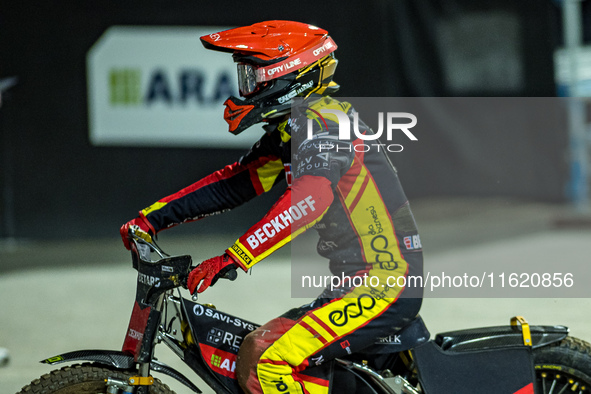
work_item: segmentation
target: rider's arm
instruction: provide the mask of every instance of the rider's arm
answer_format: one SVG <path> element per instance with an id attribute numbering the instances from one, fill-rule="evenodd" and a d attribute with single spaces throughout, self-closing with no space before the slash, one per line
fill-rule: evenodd
<path id="1" fill-rule="evenodd" d="M 335 194 L 334 190 L 343 174 L 351 167 L 355 153 L 351 147 L 350 143 L 336 140 L 326 135 L 309 140 L 292 142 L 292 147 L 298 147 L 292 158 L 292 166 L 294 178 L 293 186 L 287 190 L 261 221 L 254 225 L 229 248 L 226 252 L 236 259 L 243 269 L 249 268 L 266 257 L 321 220 L 333 201 Z M 318 151 L 320 145 L 326 146 L 330 145 L 334 147 L 338 144 L 340 149 L 333 149 L 322 152 Z M 336 123 L 331 125 L 339 127 Z"/>
<path id="2" fill-rule="evenodd" d="M 282 179 L 284 168 L 276 148 L 277 144 L 273 140 L 274 136 L 265 134 L 253 147 L 250 151 L 237 162 L 226 167 L 177 192 L 158 201 L 140 212 L 140 216 L 147 219 L 152 234 L 156 234 L 160 230 L 174 226 L 184 222 L 196 220 L 234 208 L 253 198 L 269 190 Z"/>
<path id="3" fill-rule="evenodd" d="M 288 189 L 262 219 L 237 240 L 226 252 L 236 259 L 239 265 L 246 270 L 289 242 L 298 235 L 318 222 L 327 211 L 333 200 L 333 194 L 331 183 L 326 177 L 307 175 L 295 180 L 293 186 Z"/>

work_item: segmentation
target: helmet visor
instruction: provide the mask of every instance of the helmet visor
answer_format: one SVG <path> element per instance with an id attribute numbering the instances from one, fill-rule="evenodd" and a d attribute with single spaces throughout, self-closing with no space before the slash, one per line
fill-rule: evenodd
<path id="1" fill-rule="evenodd" d="M 253 93 L 257 88 L 256 73 L 255 69 L 252 65 L 246 64 L 237 64 L 239 92 L 244 97 L 245 97 Z"/>

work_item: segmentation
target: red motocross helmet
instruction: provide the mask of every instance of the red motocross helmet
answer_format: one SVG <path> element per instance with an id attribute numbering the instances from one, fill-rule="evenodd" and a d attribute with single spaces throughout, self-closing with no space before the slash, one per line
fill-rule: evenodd
<path id="1" fill-rule="evenodd" d="M 282 116 L 289 112 L 292 98 L 298 96 L 308 97 L 312 95 L 328 95 L 339 89 L 338 85 L 332 81 L 337 62 L 333 55 L 337 47 L 327 31 L 305 23 L 286 21 L 266 21 L 247 26 L 210 34 L 200 38 L 205 48 L 220 51 L 233 53 L 234 60 L 237 64 L 239 89 L 240 94 L 244 99 L 237 98 L 232 96 L 225 101 L 224 117 L 229 125 L 229 131 L 234 134 L 238 134 L 254 124 Z"/>

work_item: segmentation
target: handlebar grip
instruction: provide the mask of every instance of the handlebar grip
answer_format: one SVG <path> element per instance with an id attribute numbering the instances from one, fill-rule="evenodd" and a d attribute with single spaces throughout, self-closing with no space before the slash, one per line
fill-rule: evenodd
<path id="1" fill-rule="evenodd" d="M 227 271 L 222 274 L 218 275 L 218 279 L 226 279 L 232 281 L 236 280 L 238 276 L 237 269 L 237 267 L 233 266 L 227 266 Z M 181 279 L 181 283 L 184 288 L 188 288 L 187 282 L 188 280 L 189 273 L 187 273 L 185 277 L 185 274 Z M 191 268 L 190 266 L 189 272 L 196 268 L 196 266 L 192 266 Z M 213 285 L 217 279 L 211 284 Z"/>
<path id="2" fill-rule="evenodd" d="M 236 270 L 237 268 L 233 266 L 228 270 L 228 271 L 221 276 L 221 278 L 231 280 L 229 281 L 233 281 L 237 279 L 238 274 Z"/>

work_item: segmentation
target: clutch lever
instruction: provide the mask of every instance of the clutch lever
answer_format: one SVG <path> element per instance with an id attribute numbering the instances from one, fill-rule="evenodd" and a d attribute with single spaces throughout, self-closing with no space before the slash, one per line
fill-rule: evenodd
<path id="1" fill-rule="evenodd" d="M 170 256 L 160 248 L 156 243 L 152 236 L 142 230 L 136 225 L 131 225 L 128 230 L 128 236 L 130 241 L 134 242 L 138 245 L 144 245 L 148 248 L 150 252 L 155 252 L 161 258 L 165 258 Z M 147 259 L 149 260 L 149 255 Z"/>

